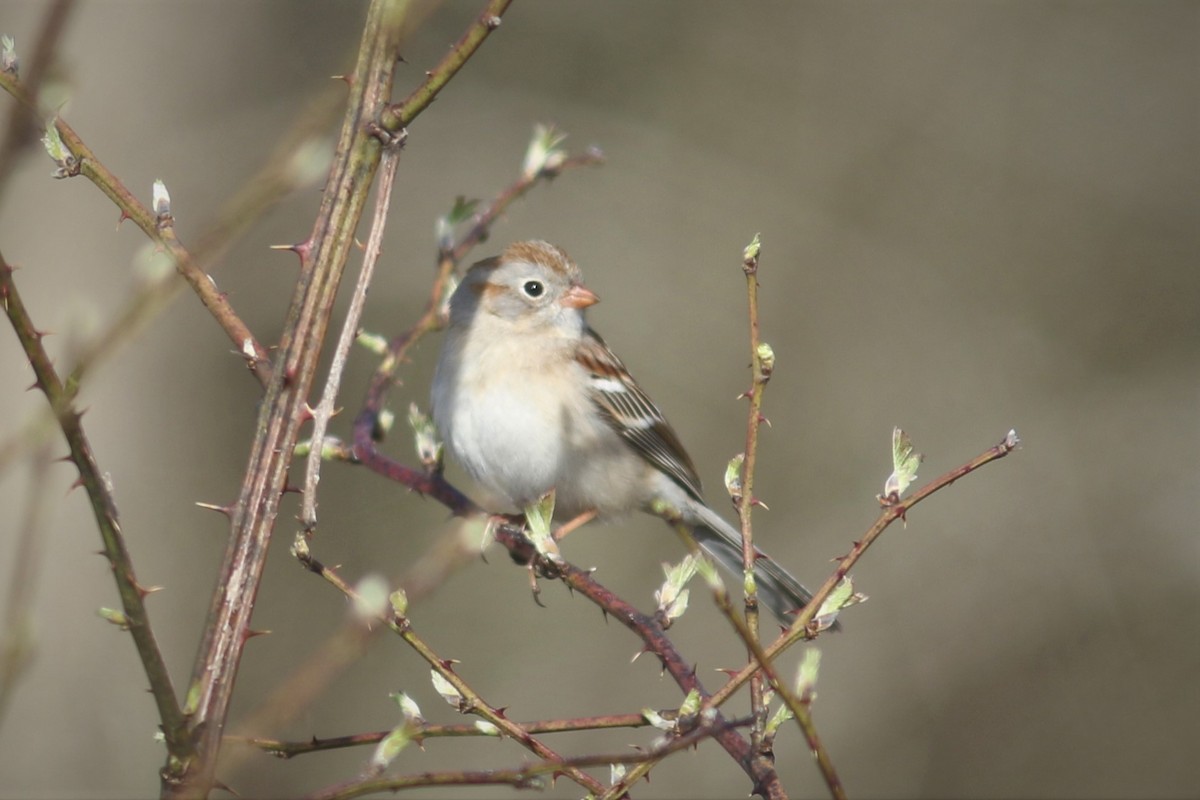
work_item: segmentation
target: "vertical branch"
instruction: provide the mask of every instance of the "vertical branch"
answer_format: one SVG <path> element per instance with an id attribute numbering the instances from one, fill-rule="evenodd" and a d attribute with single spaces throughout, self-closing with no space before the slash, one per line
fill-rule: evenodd
<path id="1" fill-rule="evenodd" d="M 760 239 L 757 233 L 752 241 L 744 250 L 742 267 L 747 280 L 747 287 L 750 345 L 752 364 L 752 385 L 748 392 L 749 404 L 745 456 L 742 464 L 741 489 L 736 501 L 742 536 L 746 594 L 745 604 L 747 633 L 750 641 L 758 642 L 758 605 L 753 578 L 756 553 L 752 538 L 752 508 L 756 501 L 753 492 L 763 393 L 773 368 L 773 356 L 765 357 L 771 349 L 760 342 L 757 275 Z M 756 671 L 751 678 L 751 704 L 755 722 L 750 735 L 756 745 L 760 742 L 765 718 L 761 675 Z M 757 662 L 753 648 L 749 654 L 752 663 Z"/>
<path id="2" fill-rule="evenodd" d="M 406 134 L 402 131 L 383 154 L 375 211 L 360 273 L 335 350 L 320 402 L 313 412 L 312 444 L 306 463 L 301 515 L 305 535 L 311 534 L 317 523 L 317 489 L 324 450 L 324 441 L 328 423 L 333 414 L 347 357 L 356 335 L 375 267 L 382 250 L 382 239 L 386 224 L 394 178 L 399 161 L 399 150 Z"/>
<path id="3" fill-rule="evenodd" d="M 337 290 L 380 158 L 381 144 L 374 131 L 389 99 L 406 2 L 374 0 L 369 8 L 358 59 L 353 76 L 344 125 L 313 233 L 308 241 L 296 248 L 302 259 L 301 273 L 284 328 L 277 364 L 262 401 L 256 434 L 238 501 L 231 510 L 231 535 L 185 703 L 196 744 L 196 757 L 185 763 L 169 763 L 163 773 L 164 797 L 205 797 L 213 785 L 221 738 L 245 641 L 252 635 L 250 620 L 290 463 Z"/>

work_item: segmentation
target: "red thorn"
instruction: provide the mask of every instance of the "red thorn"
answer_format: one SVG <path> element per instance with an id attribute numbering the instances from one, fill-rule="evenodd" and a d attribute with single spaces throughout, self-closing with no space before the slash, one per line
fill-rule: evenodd
<path id="1" fill-rule="evenodd" d="M 302 264 L 306 260 L 311 252 L 311 238 L 302 242 L 288 245 L 272 245 L 269 249 L 288 251 L 295 253 L 300 259 Z"/>
<path id="2" fill-rule="evenodd" d="M 117 229 L 121 229 L 120 228 L 124 221 L 131 218 L 123 209 L 120 213 L 117 224 Z"/>
<path id="3" fill-rule="evenodd" d="M 247 629 L 244 634 L 243 641 L 247 641 L 250 639 L 257 637 L 271 634 L 273 632 L 269 630 L 261 630 Z"/>
<path id="4" fill-rule="evenodd" d="M 730 668 L 716 668 L 716 672 L 717 671 L 724 674 L 728 677 L 734 677 L 739 674 L 739 670 L 734 669 Z"/>
<path id="5" fill-rule="evenodd" d="M 293 484 L 286 484 L 282 490 L 282 494 L 294 493 L 295 494 L 302 495 L 303 491 L 302 487 L 297 486 Z"/>
<path id="6" fill-rule="evenodd" d="M 82 474 L 76 478 L 76 479 L 70 486 L 67 491 L 68 494 L 78 488 L 84 486 L 84 480 Z"/>
<path id="7" fill-rule="evenodd" d="M 40 380 L 35 379 L 35 381 L 26 387 L 25 391 L 30 391 L 35 389 L 39 389 L 41 386 Z"/>

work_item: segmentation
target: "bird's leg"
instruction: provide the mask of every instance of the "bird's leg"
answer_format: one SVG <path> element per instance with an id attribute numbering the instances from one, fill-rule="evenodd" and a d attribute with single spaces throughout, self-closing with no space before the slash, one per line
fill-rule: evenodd
<path id="1" fill-rule="evenodd" d="M 555 542 L 559 542 L 568 534 L 596 518 L 599 513 L 593 509 L 581 513 L 556 528 L 553 532 L 553 538 Z"/>

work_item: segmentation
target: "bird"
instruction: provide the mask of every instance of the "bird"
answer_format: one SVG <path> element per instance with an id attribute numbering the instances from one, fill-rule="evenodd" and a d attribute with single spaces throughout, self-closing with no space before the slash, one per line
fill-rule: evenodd
<path id="1" fill-rule="evenodd" d="M 699 546 L 736 577 L 743 574 L 742 535 L 705 502 L 695 466 L 664 415 L 605 342 L 586 322 L 585 311 L 600 300 L 583 282 L 580 268 L 562 248 L 541 240 L 511 243 L 499 254 L 470 266 L 449 301 L 448 322 L 431 389 L 432 418 L 450 456 L 477 482 L 525 510 L 553 490 L 555 519 L 568 520 L 587 514 L 610 520 L 640 509 L 664 517 L 664 508 L 688 528 Z M 759 599 L 786 626 L 813 594 L 771 558 L 759 550 L 754 566 Z"/>

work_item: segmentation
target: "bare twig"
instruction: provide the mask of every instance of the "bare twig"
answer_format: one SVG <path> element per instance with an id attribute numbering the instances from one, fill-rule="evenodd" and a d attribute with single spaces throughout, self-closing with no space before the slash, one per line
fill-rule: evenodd
<path id="1" fill-rule="evenodd" d="M 760 338 L 757 277 L 759 268 L 760 240 L 757 234 L 743 253 L 743 270 L 746 275 L 752 369 L 752 384 L 747 393 L 750 403 L 747 427 L 745 456 L 742 463 L 740 493 L 734 498 L 742 528 L 744 565 L 748 575 L 752 575 L 756 555 L 751 539 L 751 517 L 753 506 L 760 503 L 753 493 L 759 434 L 763 420 L 762 405 L 764 391 L 774 371 L 774 352 Z M 752 712 L 756 722 L 751 734 L 755 748 L 764 748 L 763 733 L 767 713 L 760 676 L 764 675 L 795 717 L 832 795 L 837 800 L 845 800 L 844 787 L 818 734 L 809 709 L 781 679 L 762 647 L 758 633 L 758 606 L 753 593 L 747 593 L 745 620 L 739 619 L 726 595 L 720 598 L 721 610 L 747 646 L 750 656 L 748 667 L 758 666 L 762 671 L 752 671 L 750 681 Z"/>
<path id="2" fill-rule="evenodd" d="M 300 519 L 306 533 L 311 534 L 317 523 L 317 492 L 324 449 L 323 445 L 329 420 L 333 414 L 347 358 L 358 332 L 359 324 L 374 270 L 381 252 L 383 233 L 386 227 L 392 189 L 404 136 L 403 130 L 396 138 L 390 140 L 381 160 L 374 218 L 364 254 L 363 263 L 335 349 L 320 401 L 313 411 L 312 444 L 306 463 L 304 487 Z"/>
<path id="3" fill-rule="evenodd" d="M 438 65 L 428 73 L 426 80 L 400 104 L 388 110 L 380 121 L 386 129 L 395 132 L 407 127 L 433 100 L 477 50 L 491 33 L 500 26 L 502 17 L 513 0 L 488 0 L 486 6 Z"/>
<path id="4" fill-rule="evenodd" d="M 387 736 L 391 731 L 381 731 L 320 739 L 314 737 L 308 740 L 294 741 L 260 738 L 237 739 L 229 736 L 227 741 L 249 744 L 270 754 L 286 759 L 315 752 L 376 744 Z M 531 734 L 557 733 L 618 728 L 638 728 L 650 725 L 644 714 L 635 713 L 537 721 L 515 723 L 522 729 Z M 449 725 L 424 723 L 415 727 L 412 733 L 412 740 L 420 742 L 426 739 L 495 736 L 474 724 L 461 724 Z"/>
<path id="5" fill-rule="evenodd" d="M 744 250 L 742 268 L 746 278 L 752 375 L 751 387 L 747 392 L 749 406 L 744 457 L 742 463 L 740 493 L 734 498 L 742 534 L 745 599 L 745 629 L 736 625 L 750 649 L 751 660 L 762 650 L 758 643 L 759 608 L 753 575 L 757 556 L 752 539 L 752 509 L 757 500 L 753 495 L 759 433 L 761 424 L 763 395 L 773 369 L 773 356 L 764 359 L 760 338 L 757 277 L 760 247 L 758 234 Z M 766 708 L 763 698 L 761 678 L 757 672 L 750 680 L 751 710 L 756 722 L 751 734 L 753 746 L 760 747 L 766 717 Z"/>

